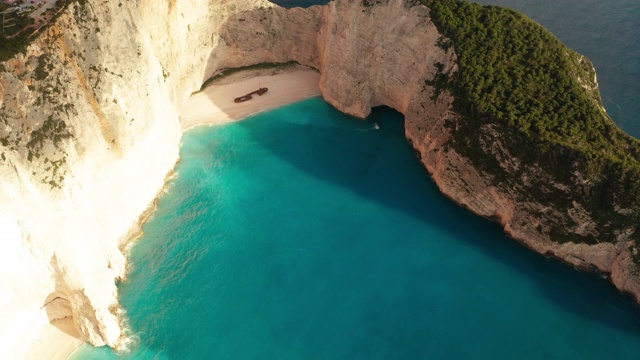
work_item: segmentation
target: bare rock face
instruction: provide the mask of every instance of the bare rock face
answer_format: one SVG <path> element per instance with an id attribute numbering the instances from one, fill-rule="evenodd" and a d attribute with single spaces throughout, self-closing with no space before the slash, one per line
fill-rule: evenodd
<path id="1" fill-rule="evenodd" d="M 27 50 L 2 64 L 0 74 L 0 232 L 2 306 L 0 310 L 3 358 L 26 358 L 31 343 L 36 344 L 42 328 L 62 319 L 72 319 L 82 339 L 97 345 L 121 346 L 124 340 L 115 280 L 125 277 L 126 267 L 123 251 L 127 241 L 138 229 L 136 223 L 163 187 L 165 178 L 177 161 L 181 130 L 177 116 L 182 103 L 218 66 L 207 62 L 219 42 L 219 29 L 232 14 L 259 7 L 274 6 L 266 1 L 245 1 L 167 0 L 115 2 L 93 1 L 71 2 L 55 23 L 33 40 Z"/>
<path id="2" fill-rule="evenodd" d="M 221 30 L 222 42 L 213 54 L 210 62 L 218 63 L 220 68 L 229 67 L 229 63 L 247 65 L 264 62 L 279 62 L 296 61 L 304 65 L 316 68 L 321 72 L 321 89 L 326 100 L 345 113 L 362 118 L 368 115 L 372 107 L 383 105 L 390 106 L 403 113 L 407 113 L 412 103 L 433 96 L 433 89 L 424 82 L 433 79 L 436 72 L 436 63 L 441 63 L 443 72 L 455 71 L 455 55 L 452 51 L 446 52 L 435 45 L 440 35 L 430 19 L 427 8 L 412 1 L 398 0 L 376 1 L 376 6 L 364 6 L 362 2 L 344 1 L 335 1 L 326 6 L 316 6 L 306 9 L 296 8 L 287 10 L 279 8 L 258 9 L 237 14 L 229 18 Z M 423 107 L 410 110 L 421 114 L 447 111 L 450 104 L 451 98 L 433 103 L 425 102 Z"/>
<path id="3" fill-rule="evenodd" d="M 576 200 L 566 208 L 551 208 L 523 195 L 527 189 L 499 186 L 466 155 L 458 152 L 450 145 L 463 120 L 452 110 L 453 96 L 433 85 L 438 75 L 457 72 L 455 49 L 442 46 L 440 35 L 429 17 L 429 9 L 413 0 L 335 1 L 326 6 L 285 10 L 265 1 L 166 0 L 117 2 L 91 1 L 71 3 L 65 13 L 23 53 L 4 63 L 0 75 L 0 234 L 2 300 L 0 332 L 10 340 L 4 347 L 11 358 L 24 358 L 28 342 L 37 340 L 38 328 L 59 319 L 72 318 L 82 338 L 95 345 L 119 346 L 124 340 L 115 280 L 125 276 L 124 242 L 139 230 L 135 224 L 163 186 L 165 177 L 176 163 L 181 132 L 177 116 L 183 101 L 217 70 L 260 63 L 296 61 L 319 70 L 324 98 L 342 112 L 365 118 L 374 106 L 387 105 L 405 114 L 406 135 L 444 195 L 477 214 L 500 222 L 508 234 L 536 252 L 556 256 L 576 267 L 610 273 L 613 283 L 620 289 L 640 297 L 640 278 L 634 261 L 633 230 L 619 229 L 615 241 L 593 244 L 551 241 L 550 232 L 554 219 L 572 219 L 567 231 L 584 237 L 597 235 L 598 224 Z M 487 126 L 478 134 L 481 151 L 491 154 L 506 170 L 524 167 L 500 135 L 500 129 Z M 543 169 L 531 168 L 524 172 L 523 183 L 535 178 L 560 191 L 570 192 L 570 184 L 558 182 Z"/>
<path id="4" fill-rule="evenodd" d="M 341 110 L 357 117 L 366 117 L 372 107 L 382 105 L 390 106 L 408 116 L 407 123 L 420 114 L 432 114 L 440 117 L 448 110 L 450 98 L 435 103 L 427 100 L 433 95 L 433 89 L 424 82 L 433 79 L 436 73 L 436 63 L 442 64 L 444 72 L 455 71 L 455 53 L 447 53 L 435 45 L 440 35 L 430 19 L 427 8 L 409 1 L 377 1 L 375 6 L 364 6 L 358 2 L 333 2 L 323 10 L 324 25 L 320 35 L 320 42 L 322 64 L 319 69 L 323 75 L 320 85 L 326 100 Z"/>

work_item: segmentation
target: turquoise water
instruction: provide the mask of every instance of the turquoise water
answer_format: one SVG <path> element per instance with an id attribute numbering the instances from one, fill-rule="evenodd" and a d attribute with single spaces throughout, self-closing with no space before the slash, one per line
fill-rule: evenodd
<path id="1" fill-rule="evenodd" d="M 145 234 L 132 250 L 130 279 L 118 287 L 134 339 L 130 353 L 117 356 L 107 348 L 82 347 L 74 359 L 468 359 L 639 359 L 640 355 L 640 311 L 604 281 L 531 253 L 507 238 L 497 226 L 472 215 L 442 197 L 403 139 L 402 116 L 389 110 L 377 110 L 367 124 L 341 115 L 316 98 L 233 124 L 192 130 L 184 136 L 177 178 L 170 182 L 169 192 L 161 197 L 157 211 L 144 228 Z M 605 106 L 614 120 L 625 130 L 640 138 L 640 25 L 639 1 L 485 0 L 489 3 L 515 7 L 538 21 L 573 48 L 590 57 L 597 68 Z M 288 6 L 309 5 L 315 1 L 280 0 Z"/>
<path id="2" fill-rule="evenodd" d="M 404 140 L 402 116 L 390 110 L 378 110 L 367 123 L 343 116 L 317 97 L 233 124 L 190 131 L 184 137 L 177 177 L 170 182 L 169 191 L 160 198 L 157 212 L 144 227 L 145 235 L 132 250 L 130 280 L 120 285 L 121 302 L 129 314 L 131 330 L 139 340 L 124 358 L 145 359 L 467 359 L 519 358 L 532 359 L 637 359 L 640 352 L 640 312 L 605 282 L 535 255 L 505 237 L 498 227 L 463 210 L 442 197 Z M 84 348 L 75 359 L 112 359 L 116 356 L 108 349 Z"/>

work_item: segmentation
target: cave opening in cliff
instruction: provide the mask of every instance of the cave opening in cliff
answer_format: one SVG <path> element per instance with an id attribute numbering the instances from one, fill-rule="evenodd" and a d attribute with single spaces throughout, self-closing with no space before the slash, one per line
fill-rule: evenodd
<path id="1" fill-rule="evenodd" d="M 388 106 L 382 105 L 373 107 L 370 115 L 365 120 L 370 123 L 373 129 L 385 131 L 396 136 L 405 137 L 405 123 L 403 114 Z"/>

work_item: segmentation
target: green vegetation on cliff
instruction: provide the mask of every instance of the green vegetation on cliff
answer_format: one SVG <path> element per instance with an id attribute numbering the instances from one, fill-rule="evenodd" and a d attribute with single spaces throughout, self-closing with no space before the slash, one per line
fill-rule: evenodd
<path id="1" fill-rule="evenodd" d="M 456 110 L 466 118 L 463 124 L 457 124 L 453 146 L 500 181 L 512 187 L 523 185 L 517 183 L 520 174 L 505 168 L 493 157 L 477 153 L 482 147 L 482 134 L 499 132 L 511 155 L 516 156 L 526 165 L 536 165 L 553 174 L 554 178 L 566 184 L 574 184 L 571 194 L 550 187 L 532 196 L 549 205 L 568 204 L 578 198 L 595 220 L 607 226 L 599 230 L 601 241 L 607 241 L 615 227 L 635 226 L 640 217 L 640 142 L 620 130 L 603 111 L 592 65 L 589 60 L 568 48 L 544 28 L 518 12 L 502 7 L 478 5 L 458 0 L 422 0 L 430 9 L 433 22 L 444 36 L 437 44 L 447 51 L 452 41 L 458 58 L 459 71 L 452 75 L 438 74 L 440 80 L 446 75 L 448 82 L 438 81 L 436 94 L 444 87 L 454 93 Z"/>
<path id="2" fill-rule="evenodd" d="M 35 8 L 27 6 L 26 10 L 17 10 L 17 5 L 11 5 L 0 2 L 0 62 L 7 61 L 20 53 L 24 53 L 27 47 L 36 36 L 47 29 L 61 14 L 68 5 L 74 2 L 73 0 L 58 0 L 54 6 L 46 11 L 38 17 L 38 21 L 31 16 Z M 82 5 L 86 0 L 74 0 Z"/>
<path id="3" fill-rule="evenodd" d="M 1 61 L 5 61 L 20 53 L 24 52 L 29 43 L 29 37 L 27 32 L 19 31 L 15 30 L 25 28 L 34 23 L 34 19 L 27 16 L 19 16 L 14 13 L 0 14 L 0 62 Z M 4 4 L 0 4 L 0 13 L 3 13 L 11 8 L 11 6 Z"/>

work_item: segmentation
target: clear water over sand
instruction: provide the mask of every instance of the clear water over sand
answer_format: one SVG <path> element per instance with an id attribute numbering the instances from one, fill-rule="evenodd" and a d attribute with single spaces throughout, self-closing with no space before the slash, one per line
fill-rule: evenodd
<path id="1" fill-rule="evenodd" d="M 367 123 L 343 116 L 317 97 L 236 123 L 217 127 L 195 129 L 185 134 L 177 178 L 171 181 L 168 193 L 161 197 L 157 212 L 144 228 L 145 234 L 132 251 L 130 280 L 120 286 L 121 302 L 128 312 L 132 329 L 140 341 L 125 358 L 148 359 L 277 359 L 550 358 L 635 359 L 640 352 L 640 312 L 605 282 L 531 253 L 503 235 L 498 227 L 463 210 L 441 196 L 404 140 L 401 115 L 391 111 L 379 111 Z M 86 348 L 75 356 L 81 359 L 116 358 L 110 350 Z"/>
<path id="2" fill-rule="evenodd" d="M 640 312 L 605 282 L 532 254 L 504 236 L 496 226 L 474 216 L 443 199 L 402 138 L 402 117 L 391 112 L 376 113 L 376 118 L 365 124 L 339 114 L 316 98 L 234 124 L 186 133 L 178 174 L 132 253 L 130 280 L 120 286 L 120 294 L 138 342 L 125 358 L 148 359 L 366 359 L 413 358 L 637 359 L 640 352 Z M 597 69 L 605 106 L 616 123 L 633 135 L 640 138 L 640 27 L 636 26 L 640 4 L 632 1 L 485 0 L 481 2 L 515 7 L 540 22 L 571 47 L 591 58 Z M 116 359 L 111 350 L 83 347 L 75 359 Z M 313 4 L 319 1 L 278 0 L 288 6 Z M 377 121 L 382 129 L 373 131 L 373 121 Z"/>

